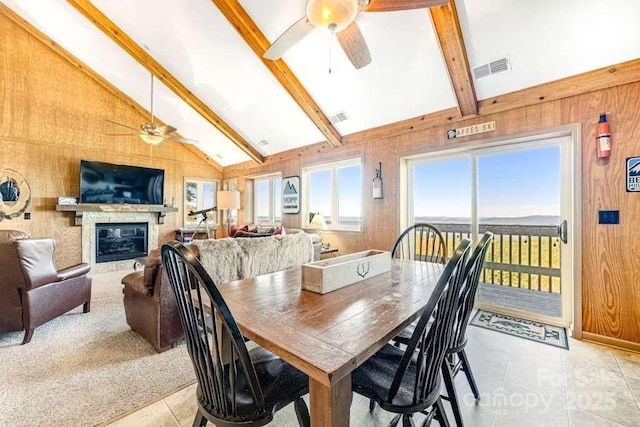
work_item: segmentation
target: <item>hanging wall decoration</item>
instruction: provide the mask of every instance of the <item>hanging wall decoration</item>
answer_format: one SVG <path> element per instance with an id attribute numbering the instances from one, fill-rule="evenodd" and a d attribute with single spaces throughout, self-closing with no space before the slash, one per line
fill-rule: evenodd
<path id="1" fill-rule="evenodd" d="M 627 159 L 626 166 L 626 188 L 627 192 L 640 192 L 640 157 L 631 157 Z"/>
<path id="2" fill-rule="evenodd" d="M 381 167 L 381 162 L 379 162 L 379 168 L 376 169 L 376 175 L 374 179 L 373 180 L 373 199 L 383 199 L 383 187 Z"/>
<path id="3" fill-rule="evenodd" d="M 281 187 L 282 195 L 281 199 L 282 205 L 282 214 L 299 214 L 300 210 L 300 176 L 290 176 L 282 179 Z"/>
<path id="4" fill-rule="evenodd" d="M 18 217 L 26 210 L 29 205 L 31 194 L 30 188 L 24 177 L 16 171 L 9 169 L 0 169 L 0 221 L 4 219 L 10 219 Z"/>

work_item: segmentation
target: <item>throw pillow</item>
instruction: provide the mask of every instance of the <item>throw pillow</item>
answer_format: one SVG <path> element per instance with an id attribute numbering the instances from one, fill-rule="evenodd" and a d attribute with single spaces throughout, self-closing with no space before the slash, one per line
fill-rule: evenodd
<path id="1" fill-rule="evenodd" d="M 275 228 L 271 226 L 258 226 L 255 231 L 256 233 L 265 234 L 271 234 L 274 232 Z"/>
<path id="2" fill-rule="evenodd" d="M 271 234 L 257 233 L 249 231 L 248 231 L 239 230 L 235 233 L 234 238 L 247 238 L 262 237 L 266 237 L 271 236 Z"/>
<path id="3" fill-rule="evenodd" d="M 277 226 L 273 231 L 271 234 L 274 235 L 286 235 L 286 233 L 283 227 L 279 226 Z"/>
<path id="4" fill-rule="evenodd" d="M 238 228 L 235 226 L 231 226 L 229 237 L 235 237 L 235 234 L 239 231 L 249 232 L 249 227 L 248 225 L 244 225 L 242 228 Z"/>

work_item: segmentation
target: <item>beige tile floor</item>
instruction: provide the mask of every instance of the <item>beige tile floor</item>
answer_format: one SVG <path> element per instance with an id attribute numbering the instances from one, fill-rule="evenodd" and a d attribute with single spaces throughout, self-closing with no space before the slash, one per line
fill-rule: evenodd
<path id="1" fill-rule="evenodd" d="M 570 341 L 571 350 L 567 351 L 475 327 L 469 327 L 468 353 L 482 396 L 476 405 L 462 373 L 456 379 L 457 390 L 463 404 L 463 413 L 466 426 L 506 426 L 513 427 L 542 426 L 546 427 L 565 426 L 591 427 L 620 426 L 640 426 L 640 355 L 574 340 Z M 120 418 L 109 426 L 190 426 L 196 413 L 195 384 Z M 367 400 L 355 395 L 351 410 L 351 425 L 357 427 L 386 426 L 393 416 L 378 408 L 370 415 Z M 298 426 L 292 405 L 277 413 L 271 425 L 281 427 Z M 449 414 L 450 423 L 454 418 Z"/>

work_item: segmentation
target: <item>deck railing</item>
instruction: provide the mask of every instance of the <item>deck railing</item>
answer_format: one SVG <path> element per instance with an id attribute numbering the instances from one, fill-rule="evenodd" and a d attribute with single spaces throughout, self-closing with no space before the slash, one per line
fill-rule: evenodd
<path id="1" fill-rule="evenodd" d="M 561 292 L 561 276 L 560 272 L 561 260 L 560 240 L 558 236 L 558 228 L 554 226 L 514 225 L 493 225 L 479 224 L 479 234 L 489 231 L 494 233 L 493 243 L 488 251 L 484 271 L 480 281 L 485 283 L 522 288 L 530 290 L 557 293 Z M 441 232 L 446 242 L 448 256 L 452 255 L 453 251 L 462 238 L 470 238 L 470 224 L 432 224 Z"/>

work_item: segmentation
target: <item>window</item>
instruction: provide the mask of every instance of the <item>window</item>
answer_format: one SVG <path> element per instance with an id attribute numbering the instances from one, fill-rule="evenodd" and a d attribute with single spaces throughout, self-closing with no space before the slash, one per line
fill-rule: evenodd
<path id="1" fill-rule="evenodd" d="M 253 202 L 254 214 L 254 223 L 281 223 L 281 176 L 279 175 L 273 175 L 254 178 L 254 198 Z"/>
<path id="2" fill-rule="evenodd" d="M 197 211 L 214 207 L 216 206 L 216 195 L 219 183 L 216 181 L 210 181 L 205 179 L 195 178 L 185 178 L 184 183 L 184 223 L 185 227 L 196 227 L 202 218 L 202 216 L 189 216 L 188 213 L 192 211 Z M 214 212 L 208 212 L 208 224 L 214 225 L 219 223 L 218 215 Z"/>
<path id="3" fill-rule="evenodd" d="M 302 196 L 304 225 L 306 226 L 310 223 L 309 213 L 320 213 L 324 218 L 329 230 L 361 231 L 362 227 L 362 169 L 361 158 L 332 163 L 312 166 L 303 169 L 303 186 L 304 190 Z"/>

